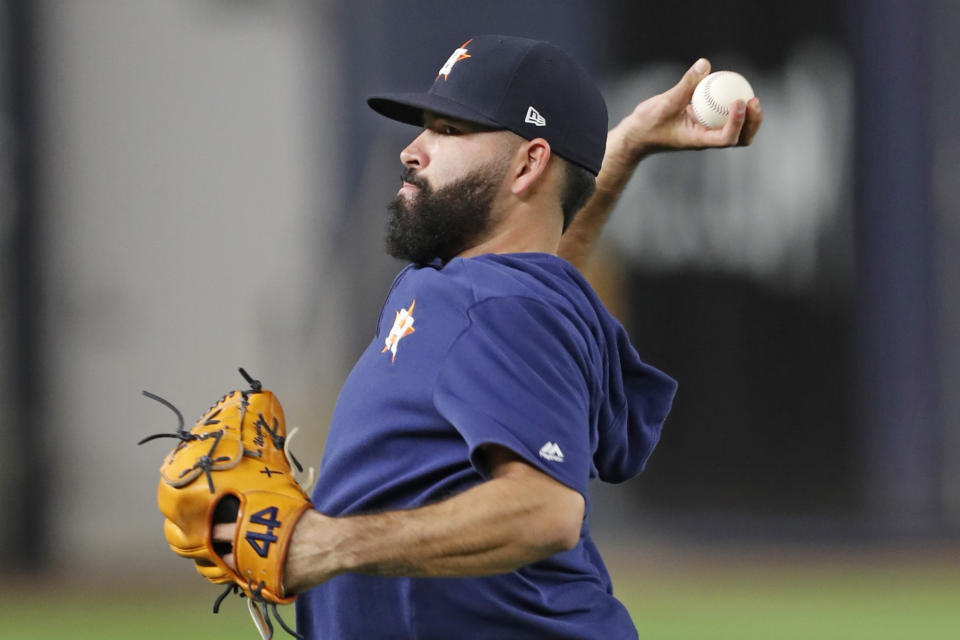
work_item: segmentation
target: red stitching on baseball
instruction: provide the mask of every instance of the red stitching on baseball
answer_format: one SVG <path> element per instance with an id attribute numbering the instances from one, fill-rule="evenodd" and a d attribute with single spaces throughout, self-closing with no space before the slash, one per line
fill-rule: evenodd
<path id="1" fill-rule="evenodd" d="M 714 81 L 720 74 L 707 78 L 708 85 L 705 88 L 705 97 L 709 105 L 716 111 L 723 116 L 729 116 L 729 111 L 728 107 L 719 103 L 713 96 L 710 90 Z M 725 74 L 728 72 L 719 72 Z"/>

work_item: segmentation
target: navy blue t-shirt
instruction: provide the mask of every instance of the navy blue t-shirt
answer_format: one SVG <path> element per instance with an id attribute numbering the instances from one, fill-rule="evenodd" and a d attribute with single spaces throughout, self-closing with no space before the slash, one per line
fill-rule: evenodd
<path id="1" fill-rule="evenodd" d="M 587 487 L 591 477 L 618 483 L 639 474 L 657 442 L 677 385 L 670 377 L 640 361 L 625 332 L 573 266 L 554 255 L 527 253 L 457 258 L 443 266 L 407 267 L 396 279 L 383 308 L 375 336 L 344 384 L 335 408 L 313 501 L 319 512 L 335 516 L 414 508 L 456 495 L 488 478 L 480 449 L 495 443 L 511 450 L 533 466 L 580 493 L 589 502 Z M 297 602 L 298 630 L 309 638 L 450 639 L 636 638 L 636 631 L 625 608 L 613 597 L 610 579 L 584 522 L 577 547 L 505 574 L 475 578 L 399 578 L 344 574 L 301 595 Z"/>

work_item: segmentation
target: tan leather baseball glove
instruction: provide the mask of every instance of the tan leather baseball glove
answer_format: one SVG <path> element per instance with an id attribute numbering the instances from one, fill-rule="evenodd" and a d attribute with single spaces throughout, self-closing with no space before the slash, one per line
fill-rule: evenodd
<path id="1" fill-rule="evenodd" d="M 268 606 L 285 630 L 296 635 L 277 614 L 276 605 L 293 603 L 297 595 L 284 593 L 282 572 L 291 535 L 300 516 L 312 506 L 309 498 L 294 477 L 291 464 L 301 467 L 288 451 L 284 414 L 280 403 L 274 395 L 240 369 L 251 389 L 231 391 L 206 412 L 189 431 L 185 431 L 182 415 L 172 404 L 148 392 L 143 393 L 177 412 L 180 424 L 175 434 L 157 434 L 141 440 L 140 444 L 159 437 L 173 437 L 180 440 L 163 460 L 157 494 L 159 507 L 165 517 L 164 533 L 171 549 L 178 555 L 192 559 L 198 572 L 212 582 L 231 584 L 215 603 L 214 612 L 228 592 L 241 590 L 248 599 L 255 621 L 265 638 L 273 635 Z M 235 521 L 237 526 L 232 549 L 212 542 L 213 523 Z M 234 555 L 235 571 L 222 557 L 231 551 Z"/>

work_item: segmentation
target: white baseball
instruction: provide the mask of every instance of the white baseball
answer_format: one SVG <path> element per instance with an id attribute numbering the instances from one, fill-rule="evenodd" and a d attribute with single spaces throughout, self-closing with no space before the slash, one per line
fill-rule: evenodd
<path id="1" fill-rule="evenodd" d="M 746 101 L 755 96 L 753 90 L 747 79 L 740 74 L 732 71 L 717 71 L 706 76 L 696 87 L 691 102 L 696 117 L 701 124 L 711 129 L 722 128 L 729 116 L 729 107 L 732 102 L 739 99 Z"/>

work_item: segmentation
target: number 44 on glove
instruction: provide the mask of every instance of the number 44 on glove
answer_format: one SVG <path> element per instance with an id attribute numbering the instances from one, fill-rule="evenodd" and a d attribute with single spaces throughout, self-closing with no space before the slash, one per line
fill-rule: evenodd
<path id="1" fill-rule="evenodd" d="M 174 410 L 180 423 L 175 433 L 153 435 L 141 440 L 139 444 L 164 436 L 180 440 L 162 462 L 157 504 L 165 517 L 164 534 L 173 552 L 193 560 L 198 572 L 213 583 L 230 584 L 215 602 L 214 613 L 230 591 L 248 597 L 248 607 L 263 638 L 273 637 L 272 615 L 289 634 L 299 637 L 280 617 L 275 605 L 292 603 L 297 595 L 284 593 L 282 572 L 291 535 L 300 516 L 313 504 L 294 476 L 292 467 L 303 468 L 289 450 L 283 411 L 277 398 L 240 368 L 251 388 L 229 392 L 204 414 L 189 431 L 185 430 L 182 414 L 171 403 L 144 390 L 143 394 Z M 215 523 L 236 521 L 237 527 L 232 546 L 213 543 L 212 528 Z M 228 565 L 222 557 L 232 552 L 236 569 Z"/>

